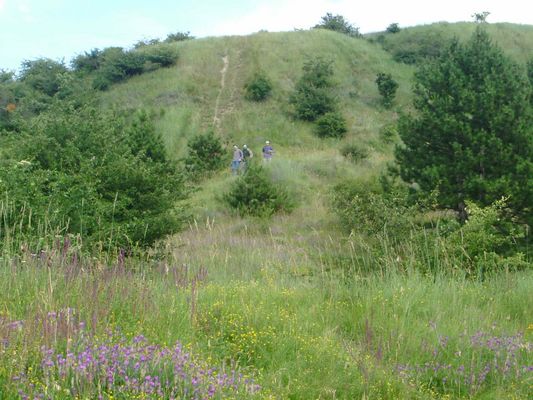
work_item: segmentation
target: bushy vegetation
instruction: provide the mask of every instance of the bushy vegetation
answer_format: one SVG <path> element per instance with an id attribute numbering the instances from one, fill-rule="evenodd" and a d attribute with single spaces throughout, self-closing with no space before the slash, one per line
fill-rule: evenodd
<path id="1" fill-rule="evenodd" d="M 279 211 L 290 212 L 294 207 L 294 201 L 284 187 L 279 183 L 274 182 L 270 176 L 267 170 L 260 166 L 252 164 L 241 177 L 235 180 L 230 189 L 223 197 L 224 201 L 233 209 L 242 214 L 267 217 Z"/>
<path id="2" fill-rule="evenodd" d="M 352 162 L 357 163 L 369 157 L 370 153 L 369 149 L 363 145 L 359 143 L 348 143 L 341 148 L 341 154 Z"/>
<path id="3" fill-rule="evenodd" d="M 396 141 L 398 137 L 398 132 L 397 125 L 395 124 L 390 124 L 381 128 L 379 132 L 380 139 L 385 143 L 392 143 Z"/>
<path id="4" fill-rule="evenodd" d="M 254 101 L 258 102 L 266 100 L 270 96 L 272 89 L 272 82 L 264 72 L 261 71 L 254 74 L 247 82 L 244 87 L 245 93 L 245 97 L 247 100 Z"/>
<path id="5" fill-rule="evenodd" d="M 219 136 L 215 135 L 214 131 L 210 131 L 204 134 L 200 134 L 193 137 L 187 142 L 188 153 L 184 160 L 185 172 L 194 179 L 198 179 L 222 168 L 226 160 L 223 145 Z"/>
<path id="6" fill-rule="evenodd" d="M 321 116 L 336 109 L 336 100 L 333 94 L 332 89 L 335 85 L 333 81 L 333 61 L 320 58 L 315 58 L 307 61 L 303 67 L 303 75 L 297 83 L 295 89 L 290 98 L 290 102 L 294 108 L 296 117 L 302 120 L 309 121 L 314 121 Z"/>
<path id="7" fill-rule="evenodd" d="M 382 103 L 386 108 L 390 108 L 392 106 L 399 84 L 393 79 L 391 74 L 380 72 L 377 76 L 375 81 L 378 87 L 378 91 L 382 97 Z"/>
<path id="8" fill-rule="evenodd" d="M 176 49 L 166 44 L 161 44 L 158 42 L 154 42 L 143 45 L 138 45 L 132 50 L 126 50 L 120 47 L 110 47 L 102 50 L 94 49 L 79 55 L 72 60 L 72 66 L 75 71 L 82 74 L 92 74 L 93 78 L 93 88 L 100 90 L 107 90 L 112 84 L 117 83 L 136 75 L 172 65 L 176 62 L 178 55 Z"/>
<path id="9" fill-rule="evenodd" d="M 60 90 L 60 80 L 61 74 L 67 73 L 67 68 L 62 63 L 47 59 L 38 59 L 33 61 L 23 61 L 19 79 L 26 84 L 31 88 L 48 96 L 53 96 Z"/>
<path id="10" fill-rule="evenodd" d="M 340 112 L 336 111 L 334 112 L 329 112 L 323 115 L 316 120 L 315 131 L 318 137 L 325 138 L 329 137 L 336 138 L 343 138 L 347 131 L 348 131 L 346 122 L 343 116 Z"/>
<path id="11" fill-rule="evenodd" d="M 399 238 L 407 236 L 410 231 L 412 223 L 412 218 L 416 213 L 416 209 L 409 204 L 407 193 L 404 189 L 396 187 L 392 190 L 384 193 L 377 183 L 362 183 L 347 181 L 336 185 L 333 190 L 333 206 L 340 218 L 340 222 L 348 232 L 354 231 L 369 234 L 384 234 L 391 238 Z"/>
<path id="12" fill-rule="evenodd" d="M 186 32 L 177 32 L 169 34 L 167 36 L 165 40 L 166 43 L 178 42 L 187 40 L 191 40 L 194 39 L 194 35 L 193 37 L 188 31 Z"/>
<path id="13" fill-rule="evenodd" d="M 391 36 L 383 36 L 381 42 L 384 48 L 392 54 L 395 61 L 407 64 L 419 64 L 429 59 L 439 57 L 446 48 L 450 39 L 441 32 L 437 30 L 427 32 L 421 36 L 410 32 L 405 32 L 405 37 L 401 38 L 404 40 L 399 41 L 395 34 L 396 40 L 391 40 Z"/>
<path id="14" fill-rule="evenodd" d="M 359 33 L 359 28 L 354 26 L 350 23 L 341 15 L 335 15 L 328 13 L 320 19 L 322 21 L 313 28 L 318 29 L 326 29 L 348 35 L 348 36 L 358 38 L 363 36 Z"/>
<path id="15" fill-rule="evenodd" d="M 96 244 L 114 247 L 129 247 L 133 245 L 148 245 L 179 227 L 180 217 L 175 203 L 184 193 L 181 179 L 175 167 L 167 158 L 161 140 L 155 132 L 151 119 L 145 114 L 136 115 L 131 124 L 124 123 L 118 115 L 98 110 L 91 106 L 75 108 L 68 104 L 59 102 L 48 110 L 21 127 L 8 161 L 6 160 L 1 170 L 1 191 L 15 210 L 31 210 L 22 220 L 15 214 L 12 221 L 4 221 L 9 227 L 18 224 L 23 235 L 31 235 L 42 223 L 82 237 L 89 248 Z"/>
<path id="16" fill-rule="evenodd" d="M 400 28 L 398 23 L 392 23 L 386 28 L 386 32 L 392 34 L 400 32 L 401 29 Z"/>

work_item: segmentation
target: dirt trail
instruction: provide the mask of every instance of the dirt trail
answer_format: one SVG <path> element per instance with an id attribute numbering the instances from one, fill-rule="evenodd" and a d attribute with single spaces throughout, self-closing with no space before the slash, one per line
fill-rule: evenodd
<path id="1" fill-rule="evenodd" d="M 216 99 L 214 113 L 213 121 L 213 125 L 216 131 L 219 131 L 221 121 L 219 115 L 219 108 L 221 96 L 225 87 L 226 74 L 228 70 L 229 64 L 229 56 L 225 55 L 222 59 L 223 63 L 223 67 L 220 72 L 221 76 L 220 87 L 218 95 Z"/>

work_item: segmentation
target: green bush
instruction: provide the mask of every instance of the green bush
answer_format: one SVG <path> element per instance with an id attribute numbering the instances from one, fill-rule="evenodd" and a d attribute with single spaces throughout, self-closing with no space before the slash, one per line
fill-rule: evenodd
<path id="1" fill-rule="evenodd" d="M 395 142 L 398 138 L 398 131 L 396 125 L 387 125 L 380 129 L 379 134 L 381 140 L 385 143 L 391 143 Z"/>
<path id="2" fill-rule="evenodd" d="M 397 90 L 399 86 L 397 82 L 393 79 L 391 74 L 382 73 L 378 73 L 377 77 L 375 81 L 378 87 L 379 92 L 382 97 L 382 102 L 384 106 L 388 108 L 391 107 Z"/>
<path id="3" fill-rule="evenodd" d="M 274 183 L 265 169 L 260 166 L 252 164 L 244 174 L 234 181 L 228 193 L 223 196 L 223 200 L 233 209 L 243 214 L 267 217 L 277 212 L 283 211 L 290 212 L 294 207 L 294 203 L 286 190 L 279 184 Z"/>
<path id="4" fill-rule="evenodd" d="M 169 45 L 159 45 L 157 46 L 153 45 L 142 49 L 140 52 L 144 58 L 145 62 L 144 66 L 144 70 L 151 69 L 151 70 L 156 69 L 162 67 L 168 67 L 174 65 L 178 59 L 178 54 L 177 50 Z M 147 63 L 154 65 L 147 69 Z"/>
<path id="5" fill-rule="evenodd" d="M 191 178 L 196 179 L 200 178 L 204 175 L 221 169 L 225 163 L 225 154 L 220 137 L 214 134 L 211 130 L 210 132 L 192 137 L 187 143 L 188 153 L 184 159 L 185 171 Z"/>
<path id="6" fill-rule="evenodd" d="M 54 228 L 59 227 L 69 233 L 80 235 L 87 246 L 128 247 L 135 245 L 146 246 L 165 235 L 176 231 L 180 224 L 180 209 L 176 207 L 176 201 L 184 196 L 184 187 L 181 176 L 174 165 L 161 152 L 162 144 L 153 127 L 153 121 L 141 113 L 129 124 L 113 112 L 104 112 L 89 106 L 75 108 L 64 102 L 58 102 L 51 108 L 23 126 L 10 155 L 13 159 L 0 169 L 0 188 L 15 210 L 31 210 L 32 220 Z M 29 225 L 23 233 L 32 233 Z"/>
<path id="7" fill-rule="evenodd" d="M 304 73 L 296 85 L 295 90 L 292 94 L 289 99 L 290 104 L 294 107 L 295 116 L 299 119 L 309 121 L 314 121 L 321 116 L 336 109 L 336 100 L 332 92 L 334 85 L 332 78 L 333 76 L 333 62 L 319 57 L 305 62 L 303 69 Z"/>
<path id="8" fill-rule="evenodd" d="M 172 33 L 167 35 L 167 37 L 164 41 L 165 43 L 169 43 L 182 41 L 191 40 L 195 38 L 195 37 L 190 35 L 190 32 L 175 32 L 177 33 Z"/>
<path id="9" fill-rule="evenodd" d="M 100 67 L 101 59 L 101 51 L 98 49 L 94 49 L 89 52 L 84 52 L 84 54 L 79 54 L 72 60 L 71 65 L 74 70 L 78 72 L 90 73 L 96 71 Z"/>
<path id="10" fill-rule="evenodd" d="M 392 23 L 386 28 L 386 32 L 392 34 L 400 32 L 401 29 L 400 28 L 398 23 Z"/>
<path id="11" fill-rule="evenodd" d="M 486 207 L 480 207 L 472 202 L 467 202 L 467 209 L 469 217 L 464 225 L 447 236 L 445 241 L 447 250 L 458 260 L 457 264 L 467 271 L 474 272 L 487 272 L 500 269 L 504 266 L 521 267 L 527 265 L 524 255 L 518 251 L 517 244 L 526 233 L 522 227 L 508 217 L 509 213 L 507 209 L 506 199 L 501 199 Z"/>
<path id="12" fill-rule="evenodd" d="M 359 162 L 369 157 L 370 153 L 367 147 L 357 143 L 351 143 L 344 145 L 341 149 L 341 154 L 346 158 L 351 161 L 355 163 Z"/>
<path id="13" fill-rule="evenodd" d="M 19 79 L 30 87 L 48 96 L 53 96 L 59 91 L 60 83 L 60 75 L 65 73 L 68 71 L 64 64 L 48 59 L 39 59 L 31 61 L 23 61 Z"/>
<path id="14" fill-rule="evenodd" d="M 346 134 L 347 128 L 346 121 L 343 116 L 340 112 L 329 112 L 317 119 L 315 128 L 315 132 L 319 137 L 326 138 L 326 137 L 341 138 Z"/>
<path id="15" fill-rule="evenodd" d="M 99 67 L 96 71 L 94 79 L 93 88 L 101 90 L 106 90 L 111 85 L 135 75 L 141 74 L 144 70 L 144 66 L 146 59 L 142 53 L 134 51 L 126 51 L 120 47 L 111 47 L 103 50 L 99 56 Z"/>
<path id="16" fill-rule="evenodd" d="M 362 37 L 361 33 L 359 32 L 359 28 L 354 26 L 347 21 L 343 16 L 339 15 L 332 15 L 331 13 L 327 13 L 326 15 L 321 18 L 321 23 L 314 26 L 315 29 L 326 29 L 345 34 L 349 36 L 358 38 Z"/>
<path id="17" fill-rule="evenodd" d="M 336 185 L 333 189 L 333 209 L 338 216 L 341 224 L 347 232 L 359 232 L 367 234 L 377 234 L 381 233 L 391 238 L 399 238 L 409 233 L 413 223 L 414 208 L 408 205 L 408 197 L 406 191 L 396 188 L 388 193 L 383 193 L 376 183 L 366 183 L 346 181 Z"/>
<path id="18" fill-rule="evenodd" d="M 244 86 L 245 92 L 245 99 L 252 101 L 257 101 L 257 102 L 266 100 L 270 96 L 272 89 L 272 84 L 270 80 L 266 74 L 262 72 L 259 72 L 253 75 Z"/>
<path id="19" fill-rule="evenodd" d="M 437 31 L 429 31 L 423 35 L 417 35 L 406 31 L 394 36 L 398 40 L 385 40 L 384 47 L 387 51 L 391 52 L 395 61 L 407 64 L 417 64 L 423 62 L 428 59 L 439 57 L 445 49 L 448 44 L 449 40 L 443 36 L 441 32 Z M 404 37 L 399 36 L 405 33 Z"/>

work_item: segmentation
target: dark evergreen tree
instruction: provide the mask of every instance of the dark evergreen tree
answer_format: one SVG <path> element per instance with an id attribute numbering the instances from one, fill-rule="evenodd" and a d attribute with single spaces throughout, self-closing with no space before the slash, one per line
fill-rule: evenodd
<path id="1" fill-rule="evenodd" d="M 210 131 L 204 134 L 200 134 L 193 137 L 187 142 L 188 154 L 184 160 L 185 169 L 189 176 L 194 179 L 198 179 L 209 173 L 216 171 L 223 167 L 225 161 L 224 156 L 225 152 L 220 137 Z"/>
<path id="2" fill-rule="evenodd" d="M 294 107 L 295 114 L 298 119 L 313 121 L 326 113 L 334 111 L 336 107 L 336 100 L 331 92 L 334 85 L 332 78 L 333 76 L 333 62 L 317 57 L 306 62 L 303 68 L 304 73 L 296 85 L 295 91 L 291 96 L 289 101 Z"/>
<path id="3" fill-rule="evenodd" d="M 399 124 L 399 132 L 404 144 L 396 149 L 396 159 L 399 165 L 401 177 L 408 182 L 417 182 L 422 190 L 428 192 L 437 189 L 440 204 L 447 207 L 460 208 L 466 199 L 471 199 L 482 205 L 487 205 L 504 196 L 510 196 L 509 204 L 517 213 L 527 217 L 531 223 L 533 199 L 533 128 L 531 108 L 528 100 L 530 86 L 521 69 L 507 57 L 492 42 L 483 28 L 479 26 L 468 43 L 462 44 L 455 41 L 441 57 L 423 66 L 416 75 L 414 107 L 418 110 L 416 114 L 403 117 Z"/>
<path id="4" fill-rule="evenodd" d="M 399 85 L 392 77 L 392 75 L 380 72 L 377 76 L 376 81 L 375 81 L 378 87 L 379 92 L 382 97 L 382 102 L 385 107 L 389 108 L 391 107 L 397 90 Z"/>

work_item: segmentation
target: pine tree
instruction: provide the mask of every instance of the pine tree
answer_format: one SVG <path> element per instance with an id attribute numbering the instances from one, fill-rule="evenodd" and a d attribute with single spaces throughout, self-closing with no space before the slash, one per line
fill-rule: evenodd
<path id="1" fill-rule="evenodd" d="M 438 190 L 438 199 L 443 206 L 457 208 L 468 198 L 482 205 L 487 205 L 504 196 L 510 196 L 509 205 L 518 213 L 531 219 L 531 207 L 533 203 L 533 130 L 531 107 L 528 100 L 530 85 L 522 70 L 493 44 L 482 27 L 478 27 L 469 42 L 464 44 L 454 41 L 446 52 L 438 59 L 422 67 L 415 77 L 415 97 L 414 104 L 417 114 L 403 117 L 399 124 L 399 132 L 404 144 L 396 149 L 396 159 L 399 165 L 401 177 L 406 181 L 417 182 L 423 191 Z"/>

